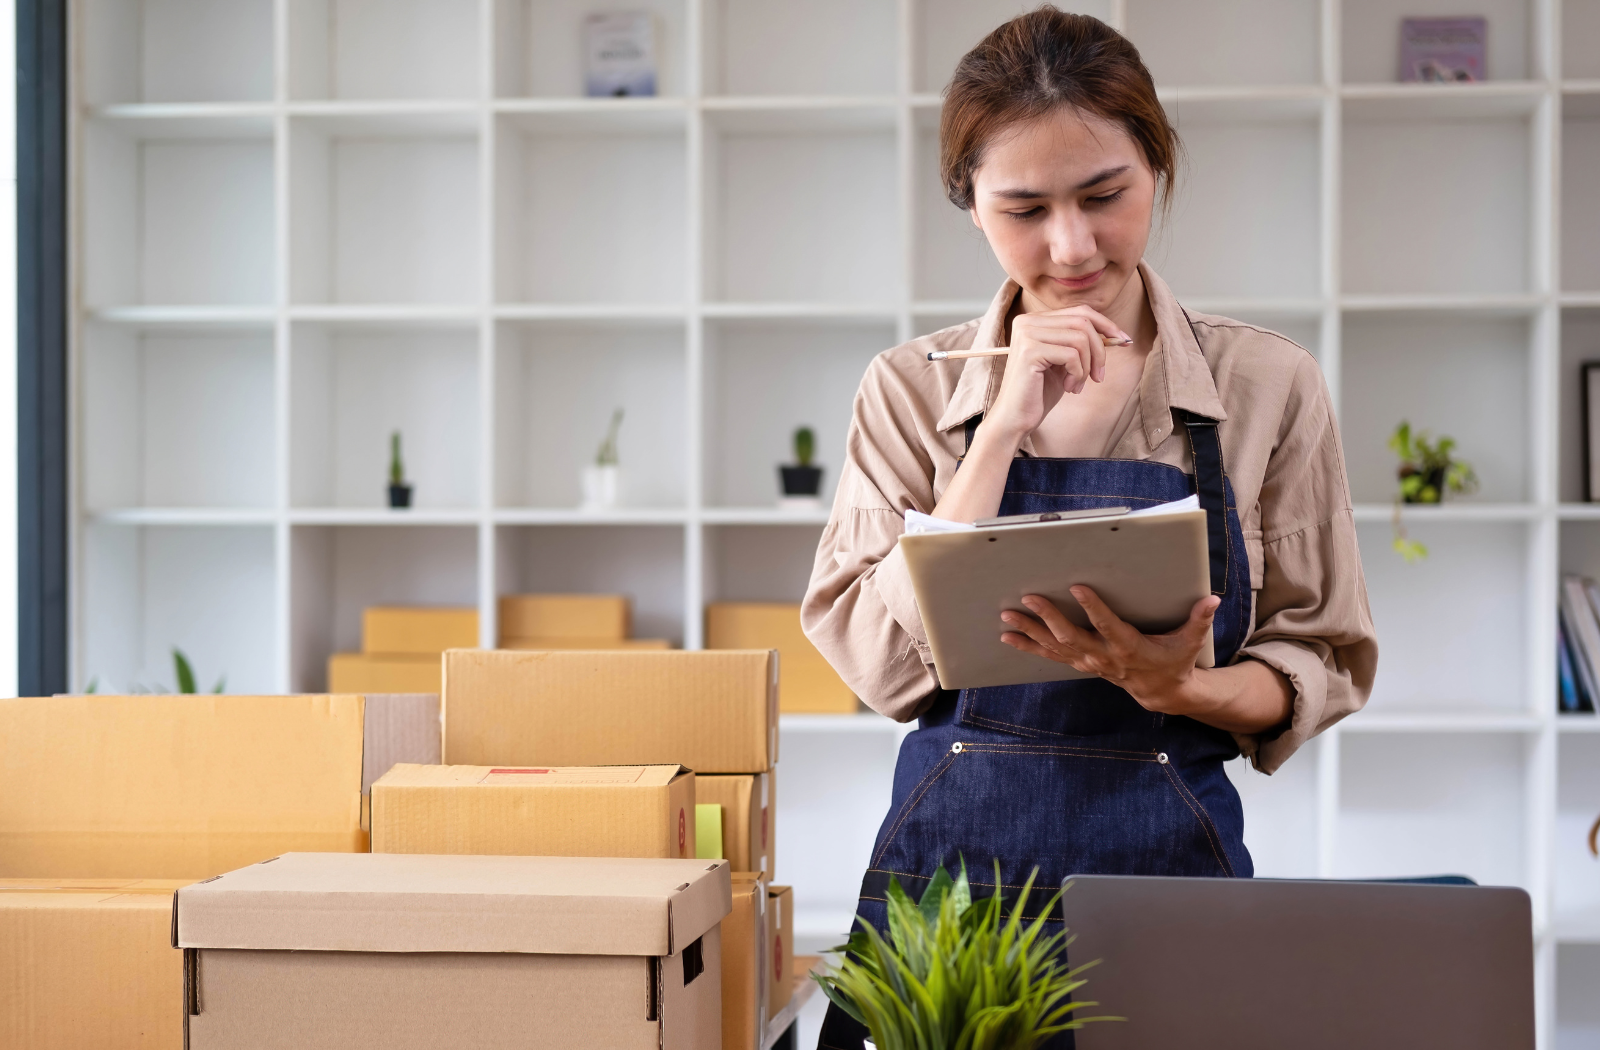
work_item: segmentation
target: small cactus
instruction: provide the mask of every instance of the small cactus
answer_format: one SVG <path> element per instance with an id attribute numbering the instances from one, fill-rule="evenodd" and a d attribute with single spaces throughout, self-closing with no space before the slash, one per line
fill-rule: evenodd
<path id="1" fill-rule="evenodd" d="M 390 458 L 389 473 L 390 485 L 403 485 L 405 481 L 404 468 L 401 447 L 401 431 L 395 431 L 391 433 L 390 446 Z"/>
<path id="2" fill-rule="evenodd" d="M 617 407 L 614 411 L 605 437 L 598 449 L 595 462 L 597 466 L 614 466 L 618 464 L 617 438 L 624 413 L 622 407 Z"/>
<path id="3" fill-rule="evenodd" d="M 801 466 L 810 466 L 815 452 L 815 438 L 813 430 L 809 427 L 802 426 L 795 431 L 793 439 L 794 449 L 797 463 Z"/>

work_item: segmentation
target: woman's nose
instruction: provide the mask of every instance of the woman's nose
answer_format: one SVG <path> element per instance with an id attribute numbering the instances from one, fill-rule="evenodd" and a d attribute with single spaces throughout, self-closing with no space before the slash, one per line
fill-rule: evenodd
<path id="1" fill-rule="evenodd" d="M 1093 258 L 1097 250 L 1096 237 L 1082 210 L 1077 208 L 1064 208 L 1056 211 L 1049 231 L 1051 260 L 1055 265 L 1066 267 L 1077 267 Z"/>

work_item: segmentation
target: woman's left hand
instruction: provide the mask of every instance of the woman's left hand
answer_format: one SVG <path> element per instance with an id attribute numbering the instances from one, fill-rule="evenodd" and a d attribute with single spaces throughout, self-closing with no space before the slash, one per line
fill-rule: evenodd
<path id="1" fill-rule="evenodd" d="M 1196 603 L 1187 622 L 1169 634 L 1145 635 L 1113 613 L 1090 587 L 1079 585 L 1070 590 L 1087 614 L 1093 629 L 1082 629 L 1066 618 L 1052 601 L 1037 595 L 1024 596 L 1022 602 L 1038 619 L 1011 610 L 1002 614 L 1002 619 L 1011 630 L 1002 634 L 1001 640 L 1019 649 L 1103 678 L 1124 689 L 1148 710 L 1171 714 L 1189 714 L 1192 705 L 1187 693 L 1194 677 L 1198 656 L 1210 632 L 1220 599 L 1209 595 Z"/>

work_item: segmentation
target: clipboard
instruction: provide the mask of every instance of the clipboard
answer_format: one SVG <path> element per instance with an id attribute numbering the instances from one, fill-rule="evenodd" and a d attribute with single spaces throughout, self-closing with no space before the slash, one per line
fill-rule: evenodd
<path id="1" fill-rule="evenodd" d="M 1105 512 L 1050 521 L 997 522 L 962 531 L 903 534 L 900 540 L 942 688 L 953 689 L 1026 684 L 1094 677 L 1066 665 L 1011 648 L 999 639 L 1008 628 L 999 617 L 1006 610 L 1032 615 L 1020 601 L 1025 594 L 1037 594 L 1052 600 L 1073 623 L 1089 628 L 1088 617 L 1068 589 L 1080 584 L 1092 587 L 1113 612 L 1145 633 L 1165 633 L 1185 624 L 1195 603 L 1211 593 L 1205 510 L 1187 510 L 1128 516 L 1125 507 Z M 1208 636 L 1196 666 L 1214 666 L 1214 640 Z"/>

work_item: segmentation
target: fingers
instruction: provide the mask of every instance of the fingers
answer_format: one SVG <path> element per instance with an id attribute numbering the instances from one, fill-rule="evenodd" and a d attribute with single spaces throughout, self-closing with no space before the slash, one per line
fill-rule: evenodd
<path id="1" fill-rule="evenodd" d="M 1088 320 L 1104 339 L 1118 343 L 1131 344 L 1133 338 L 1104 315 L 1090 307 L 1080 305 L 1043 313 L 1023 315 L 1045 321 L 1050 319 L 1076 317 Z"/>
<path id="2" fill-rule="evenodd" d="M 1029 354 L 1037 361 L 1065 368 L 1070 378 L 1064 385 L 1066 392 L 1079 393 L 1089 380 L 1103 381 L 1105 372 L 1106 337 L 1089 318 L 1075 314 L 1052 314 L 1048 315 L 1025 315 L 1014 322 L 1012 337 L 1012 350 Z"/>
<path id="3" fill-rule="evenodd" d="M 1111 642 L 1127 645 L 1135 644 L 1142 636 L 1138 630 L 1116 615 L 1098 596 L 1094 590 L 1084 585 L 1076 585 L 1069 590 L 1083 608 L 1095 630 Z"/>
<path id="4" fill-rule="evenodd" d="M 1081 671 L 1087 669 L 1078 665 L 1081 658 L 1070 650 L 1062 649 L 1051 649 L 1024 635 L 1013 632 L 1006 632 L 1001 635 L 1001 641 L 1020 651 L 1059 663 L 1064 663 Z"/>
<path id="5" fill-rule="evenodd" d="M 1079 650 L 1087 652 L 1098 643 L 1092 634 L 1072 623 L 1051 600 L 1040 595 L 1026 595 L 1021 602 L 1040 619 L 1054 638 Z"/>
<path id="6" fill-rule="evenodd" d="M 1192 609 L 1189 619 L 1179 631 L 1188 635 L 1197 647 L 1203 646 L 1205 637 L 1210 633 L 1221 599 L 1213 594 L 1198 601 Z"/>

